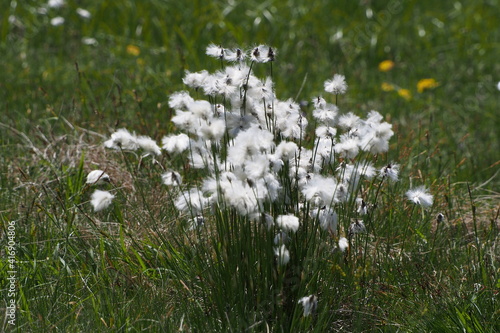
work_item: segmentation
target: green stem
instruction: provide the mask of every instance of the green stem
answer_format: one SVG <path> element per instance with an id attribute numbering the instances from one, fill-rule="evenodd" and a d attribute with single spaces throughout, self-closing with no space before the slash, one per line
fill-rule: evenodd
<path id="1" fill-rule="evenodd" d="M 243 116 L 246 114 L 246 103 L 248 87 L 249 78 L 252 71 L 252 66 L 253 68 L 254 61 L 252 61 L 250 65 L 249 71 L 248 71 L 244 87 L 244 91 L 243 102 L 240 111 L 240 115 Z"/>

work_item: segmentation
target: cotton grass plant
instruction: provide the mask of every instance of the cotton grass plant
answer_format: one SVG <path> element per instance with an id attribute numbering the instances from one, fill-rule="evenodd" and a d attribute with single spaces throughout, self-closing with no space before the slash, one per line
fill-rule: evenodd
<path id="1" fill-rule="evenodd" d="M 161 139 L 163 152 L 169 156 L 160 178 L 166 189 L 165 202 L 170 202 L 178 211 L 178 225 L 185 237 L 174 236 L 176 247 L 192 253 L 192 263 L 199 273 L 197 278 L 191 277 L 186 289 L 194 302 L 192 307 L 183 309 L 183 322 L 188 328 L 196 316 L 209 314 L 211 326 L 224 330 L 271 327 L 284 331 L 296 331 L 309 327 L 321 331 L 324 324 L 329 323 L 343 305 L 339 301 L 346 276 L 359 274 L 364 268 L 375 237 L 378 212 L 388 210 L 382 206 L 388 199 L 383 198 L 399 180 L 400 165 L 387 160 L 390 140 L 394 133 L 391 126 L 379 112 L 373 110 L 364 115 L 342 111 L 342 95 L 349 91 L 345 76 L 337 74 L 323 83 L 325 95 L 313 97 L 309 107 L 305 108 L 292 99 L 280 100 L 274 86 L 272 65 L 277 60 L 275 48 L 261 45 L 246 51 L 209 44 L 205 54 L 220 61 L 221 69 L 212 74 L 207 71 L 187 72 L 183 80 L 189 90 L 172 93 L 168 105 L 176 112 L 171 121 L 177 130 Z M 107 148 L 124 151 L 143 150 L 141 160 L 150 156 L 154 164 L 162 152 L 154 140 L 119 129 L 104 143 Z M 408 200 L 430 210 L 433 198 L 422 186 L 407 192 Z M 94 194 L 92 203 L 96 211 L 107 208 L 114 196 L 99 192 Z M 263 65 L 270 75 L 259 79 L 252 70 Z M 421 219 L 427 219 L 426 211 L 422 209 Z M 400 254 L 405 251 L 403 242 L 398 250 Z M 334 274 L 324 276 L 325 268 Z M 407 236 L 412 227 L 403 228 Z M 186 161 L 180 166 L 175 160 Z"/>

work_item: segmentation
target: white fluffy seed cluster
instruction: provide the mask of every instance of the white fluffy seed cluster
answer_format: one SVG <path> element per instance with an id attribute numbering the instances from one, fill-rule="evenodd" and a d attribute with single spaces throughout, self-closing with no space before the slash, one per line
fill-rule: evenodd
<path id="1" fill-rule="evenodd" d="M 155 155 L 161 155 L 161 150 L 156 141 L 147 136 L 138 136 L 130 132 L 126 129 L 122 128 L 111 134 L 111 138 L 104 142 L 104 147 L 119 150 L 121 149 L 126 150 L 134 151 L 140 149 L 144 151 L 146 155 L 154 154 Z"/>
<path id="2" fill-rule="evenodd" d="M 237 49 L 231 50 L 211 44 L 207 49 L 207 55 L 232 62 L 239 61 L 212 74 L 205 70 L 195 73 L 187 72 L 183 81 L 187 86 L 208 96 L 208 100 L 196 100 L 186 90 L 170 95 L 169 106 L 176 111 L 172 121 L 181 132 L 164 137 L 162 141 L 163 148 L 170 153 L 181 153 L 187 149 L 190 167 L 208 170 L 210 175 L 203 180 L 202 185 L 183 191 L 178 197 L 175 203 L 178 209 L 195 216 L 208 207 L 221 202 L 233 208 L 242 215 L 258 218 L 264 211 L 265 203 L 285 200 L 279 175 L 285 172 L 289 178 L 299 189 L 302 196 L 316 207 L 329 207 L 322 211 L 316 210 L 323 229 L 335 232 L 337 225 L 337 217 L 332 207 L 337 203 L 347 201 L 362 178 L 370 179 L 378 175 L 397 181 L 397 165 L 378 171 L 366 160 L 357 157 L 362 152 L 373 154 L 386 152 L 389 147 L 388 143 L 393 134 L 392 128 L 377 111 L 370 111 L 364 120 L 351 112 L 341 115 L 338 106 L 327 102 L 322 96 L 314 98 L 312 116 L 317 125 L 315 144 L 310 150 L 300 145 L 310 121 L 294 100 L 281 100 L 276 97 L 271 77 L 261 79 L 255 76 L 250 66 L 243 61 L 265 62 L 274 60 L 275 52 L 272 48 L 260 46 L 246 52 Z M 335 75 L 333 79 L 325 82 L 325 92 L 336 94 L 345 93 L 347 86 L 344 75 Z M 333 166 L 337 169 L 334 174 L 323 172 Z M 227 148 L 222 155 L 220 147 L 225 145 Z M 222 103 L 214 103 L 217 99 Z"/>
<path id="3" fill-rule="evenodd" d="M 348 201 L 357 190 L 361 180 L 377 177 L 397 182 L 399 175 L 399 164 L 391 163 L 377 170 L 365 156 L 387 152 L 389 148 L 389 141 L 393 134 L 392 125 L 384 121 L 381 113 L 371 110 L 364 119 L 351 112 L 342 114 L 337 105 L 330 103 L 320 95 L 312 100 L 312 119 L 305 115 L 299 104 L 292 100 L 279 100 L 275 94 L 273 81 L 271 77 L 261 79 L 255 76 L 252 69 L 256 63 L 274 62 L 277 53 L 273 48 L 261 45 L 246 51 L 239 49 L 228 49 L 212 44 L 205 50 L 208 55 L 231 63 L 213 74 L 205 70 L 194 73 L 186 72 L 183 82 L 189 87 L 206 95 L 208 100 L 193 98 L 188 91 L 176 92 L 170 96 L 168 104 L 176 113 L 171 120 L 180 132 L 163 137 L 161 147 L 151 137 L 134 135 L 125 129 L 119 129 L 103 144 L 108 148 L 120 150 L 143 150 L 145 155 L 160 156 L 162 147 L 168 154 L 186 154 L 190 168 L 208 170 L 208 174 L 198 186 L 182 190 L 175 201 L 176 208 L 192 216 L 202 216 L 205 209 L 221 203 L 236 210 L 239 214 L 259 219 L 265 212 L 266 203 L 290 200 L 283 190 L 283 175 L 289 178 L 287 182 L 298 189 L 301 197 L 300 202 L 307 201 L 312 205 L 311 214 L 318 219 L 320 227 L 333 233 L 337 231 L 338 216 L 334 210 L 336 204 Z M 347 85 L 344 75 L 336 74 L 324 83 L 325 92 L 337 95 L 346 93 Z M 427 207 L 432 204 L 432 196 L 422 189 L 406 194 L 412 202 Z M 169 170 L 161 176 L 163 183 L 168 186 L 182 187 L 182 177 L 177 171 Z M 314 120 L 315 128 L 314 146 L 309 149 L 302 145 L 310 119 Z M 366 214 L 368 207 L 358 207 L 358 214 Z"/>

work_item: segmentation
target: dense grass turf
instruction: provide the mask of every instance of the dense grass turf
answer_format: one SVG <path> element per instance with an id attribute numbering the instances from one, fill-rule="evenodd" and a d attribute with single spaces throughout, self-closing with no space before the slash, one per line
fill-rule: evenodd
<path id="1" fill-rule="evenodd" d="M 3 331 L 134 331 L 147 330 L 168 332 L 283 331 L 494 332 L 499 330 L 500 252 L 498 246 L 500 173 L 499 132 L 500 31 L 497 26 L 500 10 L 496 1 L 390 1 L 386 4 L 350 1 L 221 1 L 126 1 L 67 1 L 61 8 L 50 8 L 43 1 L 4 1 L 0 3 L 0 105 L 1 109 L 0 134 L 0 214 L 2 225 L 2 262 L 0 284 L 6 302 L 0 306 L 6 312 L 9 299 L 16 299 L 16 325 L 2 322 Z M 285 268 L 276 265 L 272 242 L 273 234 L 228 210 L 216 210 L 201 231 L 185 231 L 186 217 L 178 213 L 172 203 L 174 193 L 160 182 L 164 167 L 182 171 L 186 182 L 199 182 L 204 173 L 188 168 L 183 158 L 164 154 L 156 164 L 131 153 L 105 150 L 102 144 L 115 129 L 124 127 L 157 140 L 177 129 L 169 121 L 174 112 L 167 104 L 171 93 L 187 89 L 182 82 L 185 71 L 218 70 L 221 63 L 204 55 L 206 47 L 211 42 L 229 47 L 269 44 L 278 49 L 272 72 L 278 98 L 309 102 L 304 108 L 310 118 L 311 99 L 323 93 L 323 82 L 337 73 L 345 74 L 350 90 L 337 100 L 341 112 L 353 111 L 363 118 L 371 109 L 378 110 L 394 127 L 389 152 L 372 159 L 379 164 L 394 161 L 401 164 L 400 181 L 394 184 L 365 183 L 366 196 L 378 206 L 365 221 L 369 232 L 355 236 L 348 256 L 332 250 L 337 240 L 325 232 L 314 232 L 312 218 L 291 241 L 291 263 Z M 94 214 L 89 201 L 92 190 L 84 183 L 88 171 L 100 168 L 109 173 L 113 182 L 105 187 L 116 195 L 111 208 Z M 404 195 L 410 186 L 426 185 L 434 196 L 434 205 L 426 210 L 408 203 Z M 9 296 L 9 227 L 15 221 L 15 296 Z M 303 318 L 299 297 L 318 294 L 318 309 L 316 315 Z M 339 207 L 341 230 L 347 229 L 355 202 Z M 425 78 L 434 78 L 439 85 L 419 92 L 416 83 Z M 395 66 L 385 73 L 377 68 L 383 60 L 392 60 Z M 262 78 L 270 74 L 269 66 L 255 66 L 255 73 Z M 51 19 L 59 16 L 66 19 L 61 26 L 51 25 Z M 77 7 L 90 11 L 90 19 L 77 14 Z M 436 223 L 437 213 L 445 214 L 443 223 Z M 194 97 L 204 99 L 203 93 L 191 91 Z"/>

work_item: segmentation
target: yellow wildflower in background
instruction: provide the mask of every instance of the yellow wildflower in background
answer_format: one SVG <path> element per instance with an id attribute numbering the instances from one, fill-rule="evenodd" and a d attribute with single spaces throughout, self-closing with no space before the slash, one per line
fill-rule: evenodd
<path id="1" fill-rule="evenodd" d="M 417 90 L 420 94 L 421 93 L 425 90 L 434 88 L 438 86 L 439 86 L 439 84 L 435 79 L 431 78 L 425 78 L 427 79 L 422 79 L 418 81 L 417 86 Z"/>
<path id="2" fill-rule="evenodd" d="M 390 70 L 394 67 L 395 63 L 393 61 L 389 60 L 385 60 L 381 62 L 378 67 L 379 71 L 384 72 L 386 72 Z"/>
<path id="3" fill-rule="evenodd" d="M 389 92 L 395 90 L 394 86 L 392 84 L 385 82 L 384 81 L 381 85 L 381 89 L 386 92 Z"/>
<path id="4" fill-rule="evenodd" d="M 398 89 L 398 95 L 402 97 L 406 100 L 410 100 L 412 97 L 411 92 L 407 89 Z"/>
<path id="5" fill-rule="evenodd" d="M 138 46 L 132 45 L 127 45 L 126 50 L 127 53 L 134 56 L 138 56 L 140 53 L 140 48 Z"/>

